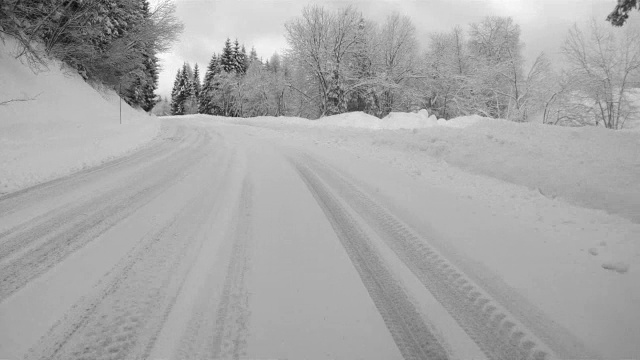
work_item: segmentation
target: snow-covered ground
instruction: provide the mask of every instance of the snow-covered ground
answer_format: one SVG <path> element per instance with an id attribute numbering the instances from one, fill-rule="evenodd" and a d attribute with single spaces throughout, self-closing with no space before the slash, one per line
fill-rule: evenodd
<path id="1" fill-rule="evenodd" d="M 97 91 L 72 71 L 61 69 L 61 64 L 52 60 L 45 69 L 35 72 L 14 57 L 16 43 L 8 37 L 0 45 L 0 102 L 23 99 L 34 99 L 27 101 L 16 101 L 0 105 L 0 195 L 99 164 L 107 160 L 124 154 L 147 143 L 158 134 L 159 125 L 155 118 L 149 116 L 142 111 L 134 110 L 125 103 L 122 104 L 122 125 L 120 125 L 119 98 L 112 90 Z"/>
<path id="2" fill-rule="evenodd" d="M 101 95 L 78 78 L 56 69 L 36 75 L 2 50 L 0 57 L 0 100 L 34 96 L 35 100 L 0 106 L 0 195 L 107 161 L 129 152 L 130 156 L 43 186 L 0 197 L 0 358 L 95 359 L 130 358 L 229 358 L 386 359 L 417 358 L 532 359 L 544 353 L 548 358 L 635 358 L 640 350 L 640 132 L 519 124 L 473 116 L 444 121 L 423 112 L 412 114 L 393 113 L 383 120 L 358 112 L 311 120 L 288 117 L 239 119 L 199 115 L 154 119 L 123 105 L 123 125 L 119 125 L 115 95 Z"/>
<path id="3" fill-rule="evenodd" d="M 297 118 L 263 118 L 241 119 L 227 118 L 223 121 L 271 128 L 332 144 L 340 148 L 368 152 L 370 156 L 392 161 L 394 165 L 418 173 L 428 164 L 444 162 L 469 172 L 497 179 L 533 190 L 550 199 L 560 198 L 573 204 L 616 214 L 636 222 L 640 220 L 640 136 L 633 130 L 612 131 L 593 127 L 571 128 L 528 123 L 522 124 L 476 116 L 462 117 L 447 121 L 430 119 L 423 114 L 403 114 L 393 113 L 383 120 L 363 113 L 351 113 L 309 121 Z M 380 129 L 397 129 L 394 131 L 375 131 Z"/>

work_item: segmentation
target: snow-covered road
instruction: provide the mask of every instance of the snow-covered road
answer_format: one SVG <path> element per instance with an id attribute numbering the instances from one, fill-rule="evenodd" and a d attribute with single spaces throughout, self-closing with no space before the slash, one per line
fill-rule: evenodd
<path id="1" fill-rule="evenodd" d="M 0 358 L 57 359 L 527 359 L 630 357 L 640 348 L 631 340 L 640 334 L 637 311 L 627 310 L 638 304 L 637 291 L 620 279 L 594 300 L 594 290 L 572 290 L 573 281 L 588 278 L 597 284 L 622 275 L 589 265 L 589 257 L 579 261 L 576 254 L 561 254 L 567 262 L 549 267 L 567 271 L 545 281 L 547 265 L 557 254 L 534 261 L 527 255 L 544 253 L 543 245 L 526 240 L 537 236 L 546 243 L 556 240 L 541 227 L 534 230 L 500 212 L 490 231 L 478 200 L 464 199 L 426 185 L 395 169 L 357 154 L 320 147 L 291 133 L 231 123 L 193 119 L 165 119 L 161 136 L 145 148 L 118 160 L 0 198 Z M 603 310 L 585 318 L 583 312 L 606 304 L 594 303 L 611 295 L 615 309 Z M 440 217 L 453 219 L 457 226 L 438 227 Z"/>

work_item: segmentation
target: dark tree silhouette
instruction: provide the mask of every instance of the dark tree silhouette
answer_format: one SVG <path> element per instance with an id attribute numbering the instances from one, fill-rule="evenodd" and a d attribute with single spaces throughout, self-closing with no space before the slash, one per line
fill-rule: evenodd
<path id="1" fill-rule="evenodd" d="M 617 4 L 612 12 L 608 15 L 607 19 L 612 25 L 617 26 L 621 26 L 625 23 L 629 16 L 629 12 L 633 9 L 639 6 L 638 0 L 618 0 L 618 4 Z"/>

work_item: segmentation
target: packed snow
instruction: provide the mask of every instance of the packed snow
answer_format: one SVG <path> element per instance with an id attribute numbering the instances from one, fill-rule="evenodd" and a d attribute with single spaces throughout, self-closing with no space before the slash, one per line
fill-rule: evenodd
<path id="1" fill-rule="evenodd" d="M 93 166 L 136 149 L 148 142 L 158 134 L 159 124 L 155 118 L 122 103 L 122 124 L 120 124 L 119 97 L 111 90 L 94 88 L 85 82 L 80 76 L 56 61 L 50 61 L 47 67 L 34 71 L 14 57 L 15 42 L 7 37 L 0 45 L 0 102 L 16 100 L 0 106 L 0 194 L 7 193 Z"/>

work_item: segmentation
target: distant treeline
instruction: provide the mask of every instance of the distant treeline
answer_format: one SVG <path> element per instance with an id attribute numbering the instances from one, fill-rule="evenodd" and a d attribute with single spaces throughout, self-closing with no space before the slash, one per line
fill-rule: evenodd
<path id="1" fill-rule="evenodd" d="M 198 113 L 229 116 L 289 115 L 311 118 L 360 110 L 381 118 L 394 111 L 408 112 L 424 108 L 439 118 L 450 118 L 473 114 L 522 122 L 535 120 L 546 123 L 578 126 L 588 124 L 604 126 L 613 129 L 622 128 L 626 120 L 639 115 L 632 95 L 640 80 L 640 32 L 637 25 L 620 29 L 592 21 L 586 30 L 576 26 L 569 30 L 561 50 L 564 60 L 563 69 L 553 69 L 545 54 L 540 54 L 525 67 L 520 27 L 509 17 L 489 16 L 464 28 L 458 26 L 447 32 L 429 34 L 428 46 L 420 50 L 414 25 L 409 17 L 393 13 L 381 24 L 368 20 L 353 6 L 331 12 L 317 5 L 304 8 L 302 15 L 285 23 L 285 34 L 289 47 L 283 56 L 276 54 L 268 61 L 262 62 L 253 50 L 248 56 L 244 47 L 227 40 L 220 55 L 213 54 L 201 85 L 198 72 L 186 64 L 178 72 L 172 95 L 172 114 Z"/>

